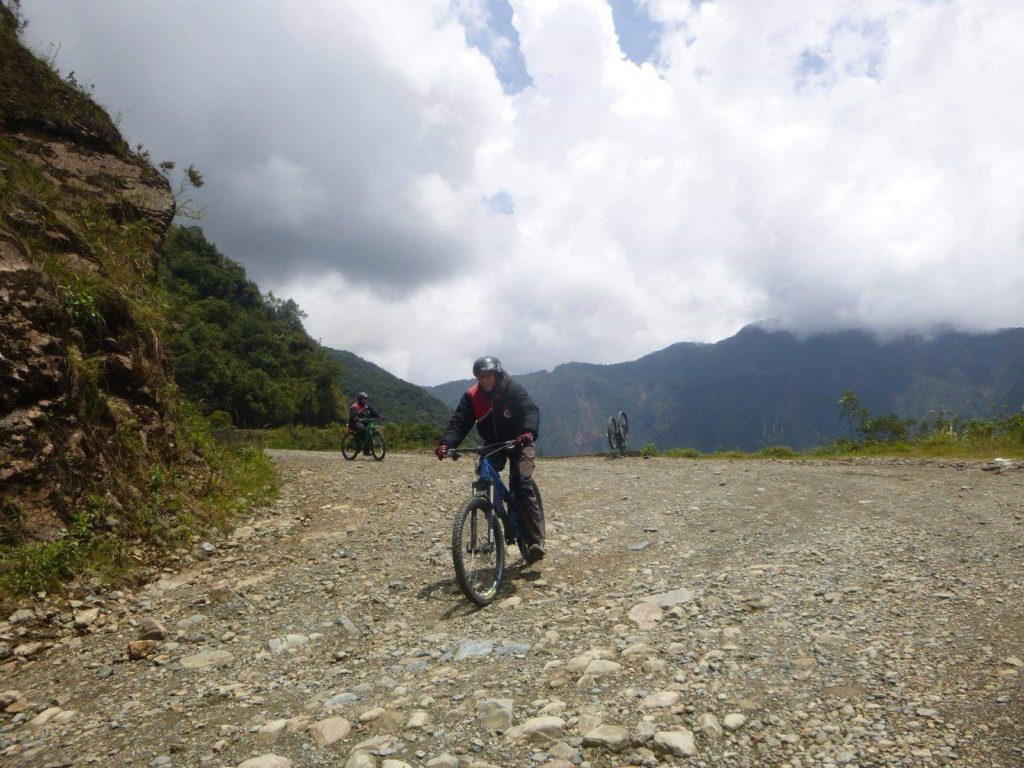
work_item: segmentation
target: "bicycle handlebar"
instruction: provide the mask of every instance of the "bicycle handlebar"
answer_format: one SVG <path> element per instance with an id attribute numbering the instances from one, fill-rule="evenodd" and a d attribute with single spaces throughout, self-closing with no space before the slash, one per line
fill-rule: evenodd
<path id="1" fill-rule="evenodd" d="M 459 456 L 464 453 L 473 453 L 482 456 L 489 456 L 501 450 L 511 449 L 517 445 L 515 439 L 501 442 L 478 446 L 473 448 L 453 448 L 449 450 L 448 456 L 453 460 L 457 460 Z"/>

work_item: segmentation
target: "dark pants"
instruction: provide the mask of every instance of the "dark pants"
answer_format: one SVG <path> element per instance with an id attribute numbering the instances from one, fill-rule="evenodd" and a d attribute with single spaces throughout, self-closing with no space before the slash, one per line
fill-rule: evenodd
<path id="1" fill-rule="evenodd" d="M 534 544 L 544 545 L 545 535 L 545 524 L 538 500 L 531 484 L 531 480 L 535 464 L 535 447 L 530 445 L 512 453 L 510 457 L 510 483 L 517 500 L 517 513 L 524 540 L 528 547 Z"/>
<path id="2" fill-rule="evenodd" d="M 365 453 L 368 449 L 370 447 L 363 444 L 366 436 L 366 424 L 360 421 L 354 421 L 349 426 L 356 436 L 356 444 L 357 448 L 362 449 Z"/>

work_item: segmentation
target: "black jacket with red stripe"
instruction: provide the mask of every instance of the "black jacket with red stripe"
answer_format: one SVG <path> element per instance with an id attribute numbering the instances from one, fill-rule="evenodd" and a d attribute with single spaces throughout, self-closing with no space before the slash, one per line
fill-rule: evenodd
<path id="1" fill-rule="evenodd" d="M 484 443 L 492 443 L 514 439 L 524 432 L 531 432 L 536 440 L 539 436 L 539 410 L 525 389 L 505 374 L 489 396 L 476 383 L 462 396 L 454 412 L 441 441 L 451 447 L 458 447 L 475 423 L 479 434 Z"/>
<path id="2" fill-rule="evenodd" d="M 367 418 L 378 418 L 379 414 L 367 403 L 362 405 L 357 401 L 351 404 L 349 410 L 349 419 L 348 424 L 350 428 L 355 426 L 356 422 L 361 422 Z"/>

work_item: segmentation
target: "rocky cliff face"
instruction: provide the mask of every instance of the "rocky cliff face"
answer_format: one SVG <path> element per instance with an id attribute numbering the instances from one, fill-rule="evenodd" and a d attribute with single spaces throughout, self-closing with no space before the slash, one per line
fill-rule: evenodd
<path id="1" fill-rule="evenodd" d="M 139 495 L 153 466 L 175 452 L 174 404 L 159 339 L 160 306 L 152 291 L 158 248 L 176 207 L 167 181 L 142 157 L 132 154 L 107 115 L 74 84 L 60 78 L 19 44 L 13 14 L 0 6 L 0 544 L 59 537 L 73 524 L 117 526 L 122 507 Z"/>

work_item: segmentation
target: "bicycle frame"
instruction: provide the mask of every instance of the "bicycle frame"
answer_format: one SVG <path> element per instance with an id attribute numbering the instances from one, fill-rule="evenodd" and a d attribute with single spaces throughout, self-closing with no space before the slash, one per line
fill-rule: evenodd
<path id="1" fill-rule="evenodd" d="M 378 431 L 375 425 L 376 419 L 367 419 L 365 428 L 361 434 L 361 438 L 357 446 L 359 451 L 372 446 L 372 437 L 373 433 Z M 358 437 L 360 433 L 350 428 L 348 431 Z"/>
<path id="2" fill-rule="evenodd" d="M 452 458 L 457 459 L 462 452 L 473 452 L 479 456 L 475 471 L 475 479 L 472 485 L 473 495 L 488 502 L 491 513 L 497 515 L 503 522 L 507 539 L 520 540 L 519 524 L 515 506 L 515 495 L 503 482 L 500 475 L 488 458 L 503 450 L 511 449 L 516 444 L 512 441 L 486 445 L 473 449 L 452 449 Z"/>
<path id="3" fill-rule="evenodd" d="M 489 456 L 498 452 L 494 451 L 489 454 L 482 454 L 476 468 L 476 479 L 473 484 L 473 491 L 475 496 L 487 499 L 493 512 L 501 518 L 505 526 L 505 532 L 507 537 L 518 539 L 519 533 L 518 520 L 515 511 L 515 496 L 504 484 L 500 475 L 489 460 Z M 499 450 L 506 447 L 504 443 Z"/>

